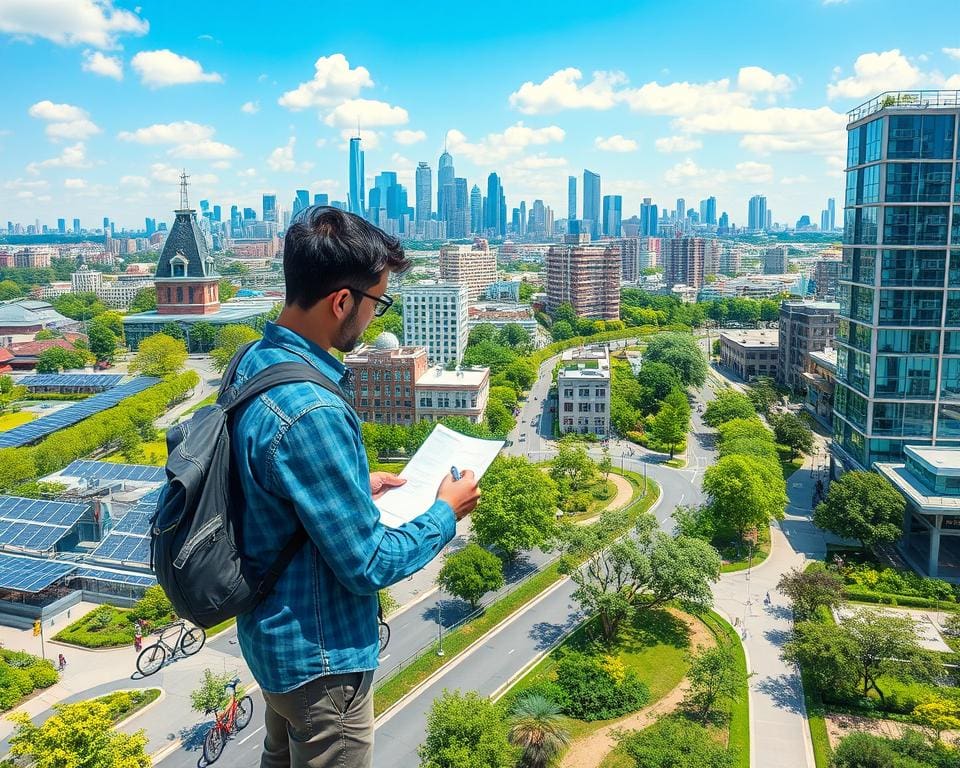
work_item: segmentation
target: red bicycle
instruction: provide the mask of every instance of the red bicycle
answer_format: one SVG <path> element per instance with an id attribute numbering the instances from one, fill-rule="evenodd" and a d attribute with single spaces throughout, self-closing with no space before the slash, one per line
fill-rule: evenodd
<path id="1" fill-rule="evenodd" d="M 225 686 L 231 691 L 230 701 L 223 713 L 217 713 L 214 709 L 215 721 L 205 737 L 203 748 L 203 755 L 206 763 L 213 763 L 219 758 L 223 751 L 226 742 L 232 733 L 240 731 L 250 723 L 253 713 L 253 703 L 250 696 L 244 696 L 238 701 L 236 691 L 240 678 L 235 678 Z"/>

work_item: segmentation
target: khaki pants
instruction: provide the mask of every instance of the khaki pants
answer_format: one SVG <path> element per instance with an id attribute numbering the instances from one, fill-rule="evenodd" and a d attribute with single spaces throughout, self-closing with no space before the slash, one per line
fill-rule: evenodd
<path id="1" fill-rule="evenodd" d="M 369 768 L 372 764 L 374 728 L 372 683 L 374 671 L 336 674 L 318 678 L 288 693 L 278 694 L 264 691 L 266 733 L 260 768 Z"/>

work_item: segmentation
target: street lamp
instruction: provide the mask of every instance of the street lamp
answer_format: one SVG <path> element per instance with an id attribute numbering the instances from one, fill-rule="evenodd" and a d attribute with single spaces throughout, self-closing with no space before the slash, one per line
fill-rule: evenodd
<path id="1" fill-rule="evenodd" d="M 436 654 L 439 657 L 443 657 L 445 654 L 442 647 L 442 592 L 438 592 L 437 610 L 438 636 L 438 648 Z"/>

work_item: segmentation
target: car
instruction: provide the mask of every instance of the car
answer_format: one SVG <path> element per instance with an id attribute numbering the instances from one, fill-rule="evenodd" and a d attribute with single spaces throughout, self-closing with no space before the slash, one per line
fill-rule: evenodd
<path id="1" fill-rule="evenodd" d="M 519 441 L 521 441 L 521 442 L 526 440 L 526 435 L 525 433 L 521 433 L 519 436 Z"/>

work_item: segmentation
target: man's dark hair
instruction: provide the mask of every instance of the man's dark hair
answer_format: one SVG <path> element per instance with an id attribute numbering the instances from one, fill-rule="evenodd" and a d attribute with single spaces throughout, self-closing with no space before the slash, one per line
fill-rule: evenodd
<path id="1" fill-rule="evenodd" d="M 283 268 L 286 287 L 286 305 L 296 304 L 303 309 L 309 309 L 330 293 L 348 287 L 365 290 L 377 283 L 385 269 L 400 273 L 410 266 L 400 242 L 357 215 L 327 206 L 311 206 L 298 214 L 288 228 L 284 239 Z"/>

